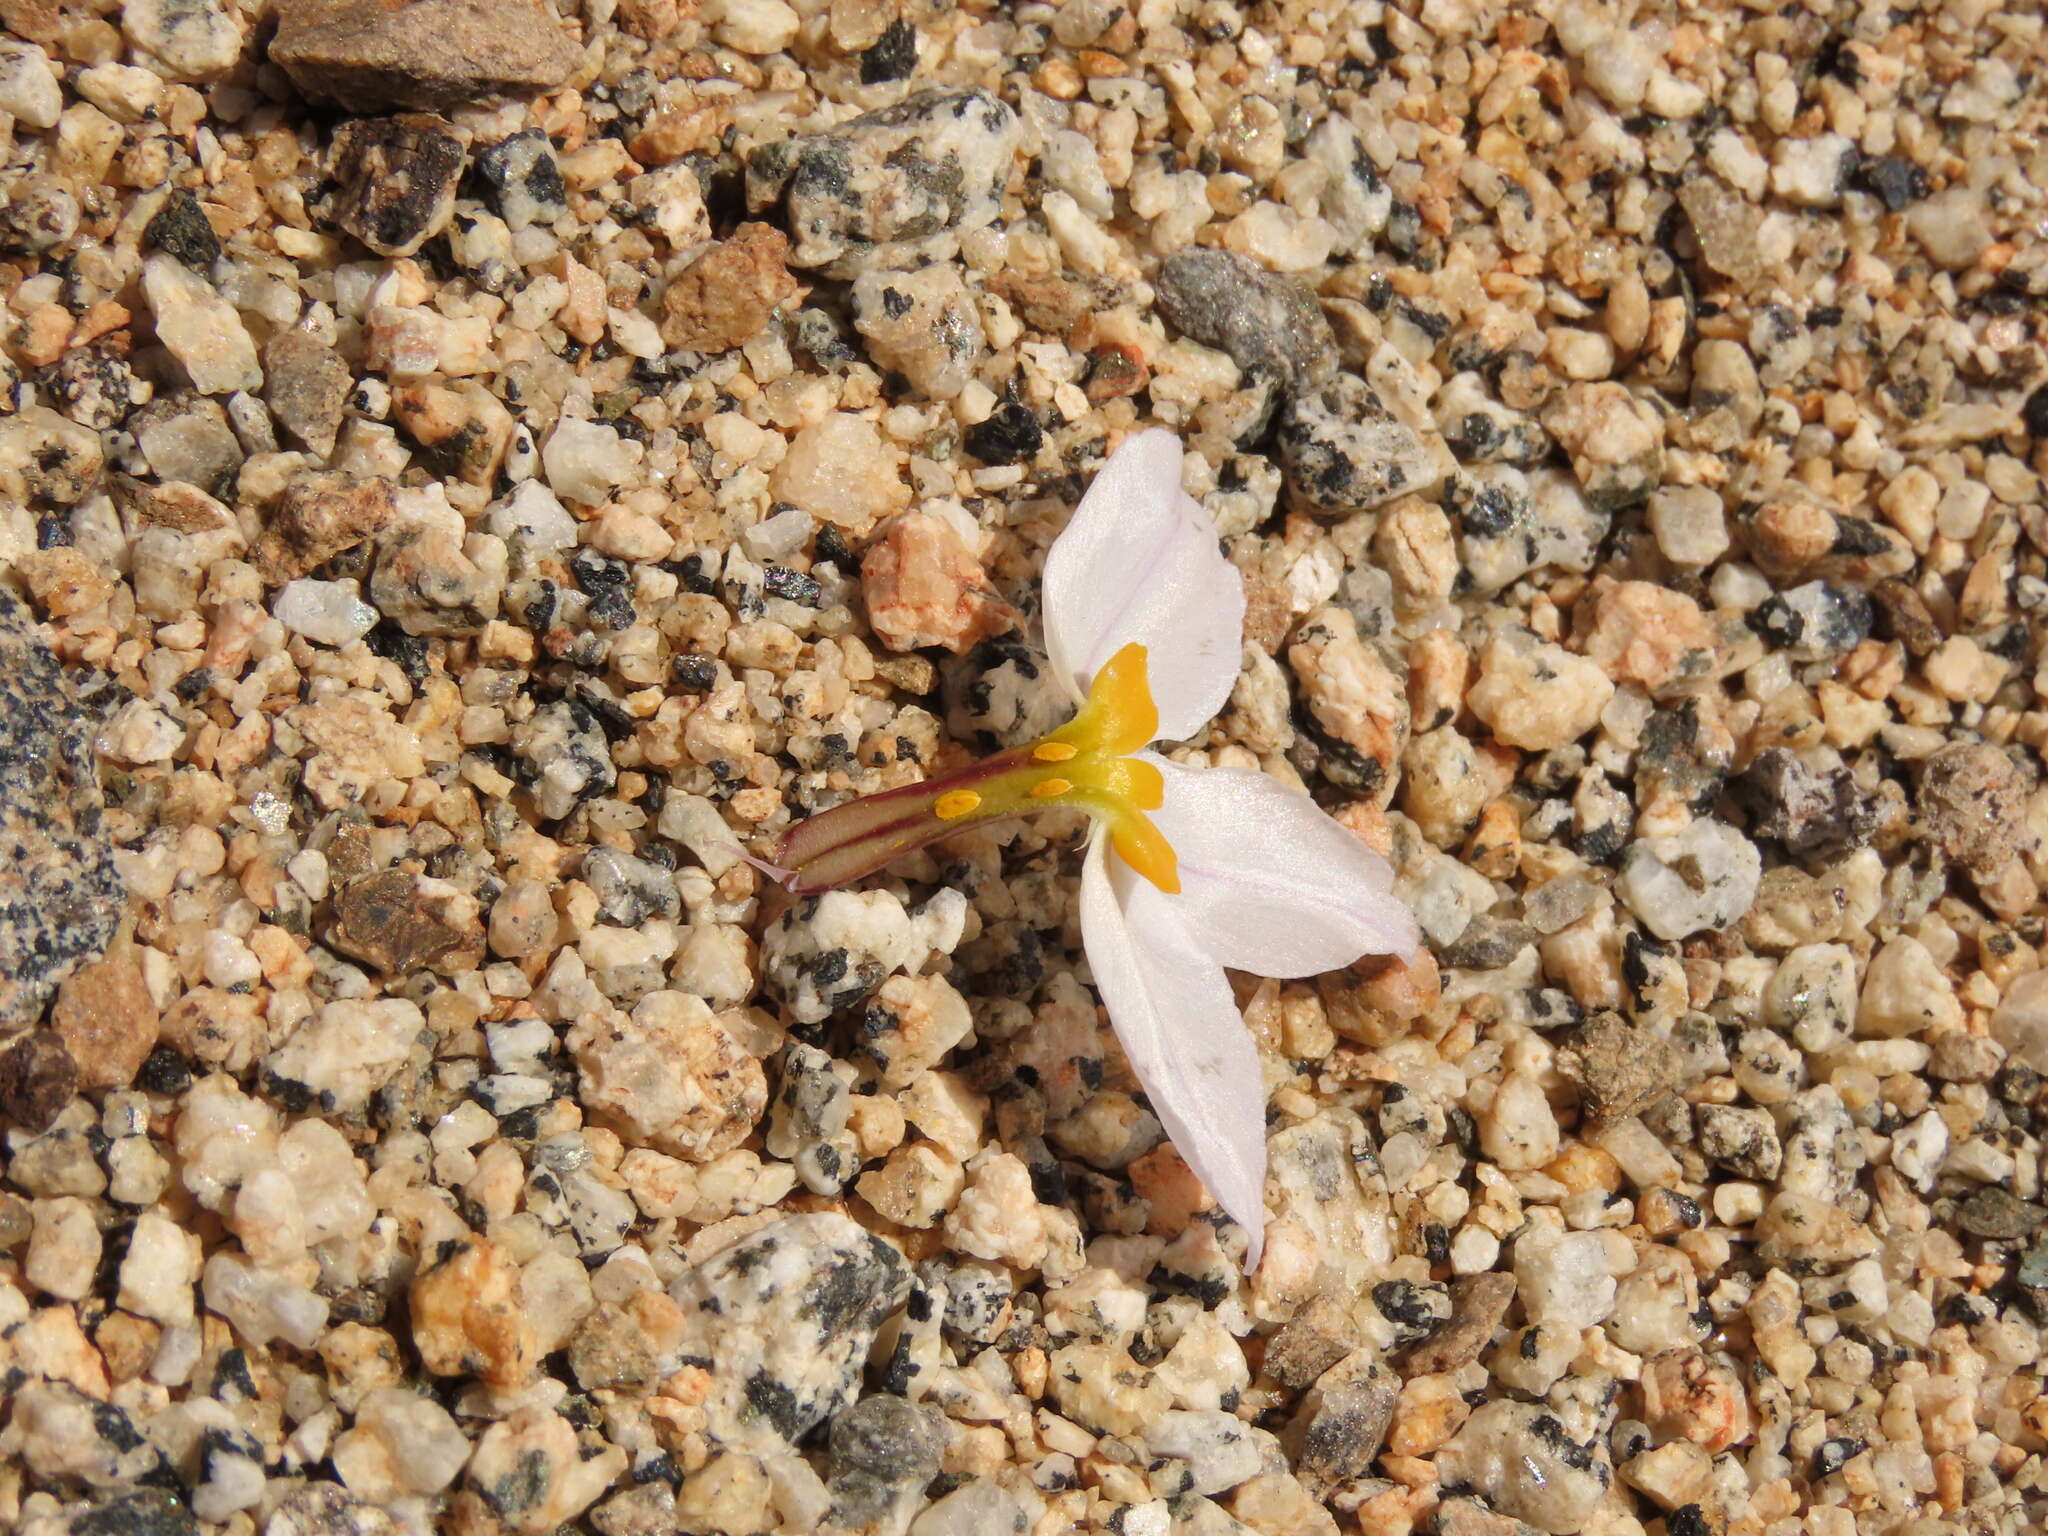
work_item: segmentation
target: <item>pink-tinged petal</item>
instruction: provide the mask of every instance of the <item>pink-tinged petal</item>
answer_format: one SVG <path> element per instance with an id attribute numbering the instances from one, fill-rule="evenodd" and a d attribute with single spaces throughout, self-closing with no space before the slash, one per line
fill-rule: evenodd
<path id="1" fill-rule="evenodd" d="M 1235 768 L 1188 768 L 1148 753 L 1138 755 L 1161 768 L 1165 799 L 1151 817 L 1176 852 L 1182 889 L 1171 901 L 1185 930 L 1214 960 L 1232 968 L 1279 979 L 1308 976 L 1339 968 L 1367 954 L 1412 955 L 1421 938 L 1412 913 L 1391 891 L 1392 872 L 1387 862 L 1303 795 L 1261 772 Z"/>
<path id="2" fill-rule="evenodd" d="M 1172 433 L 1154 429 L 1127 438 L 1103 466 L 1047 555 L 1043 573 L 1043 625 L 1051 664 L 1080 701 L 1096 670 L 1128 642 L 1147 647 L 1151 692 L 1159 710 L 1161 739 L 1182 740 L 1196 733 L 1227 701 L 1239 671 L 1245 602 L 1241 576 L 1223 555 L 1208 516 L 1181 488 L 1182 448 Z"/>
<path id="3" fill-rule="evenodd" d="M 1094 979 L 1131 1067 L 1178 1152 L 1227 1213 L 1251 1235 L 1246 1271 L 1256 1267 L 1263 1242 L 1266 1141 L 1262 1076 L 1255 1046 L 1222 970 L 1179 926 L 1169 898 L 1110 855 L 1100 834 L 1091 841 L 1081 877 L 1080 908 L 1083 937 Z"/>

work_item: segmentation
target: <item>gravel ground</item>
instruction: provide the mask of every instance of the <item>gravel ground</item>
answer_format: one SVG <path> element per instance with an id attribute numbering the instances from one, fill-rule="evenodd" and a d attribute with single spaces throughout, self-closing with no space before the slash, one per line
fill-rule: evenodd
<path id="1" fill-rule="evenodd" d="M 2044 1203 L 2048 675 L 2048 148 L 2037 6 L 1319 0 L 953 5 L 924 0 L 327 0 L 0 0 L 0 1525 L 33 1536 L 1117 1534 L 1121 1536 L 1991 1536 L 2048 1522 Z M 1074 913 L 1079 822 L 1059 816 L 960 834 L 854 890 L 794 902 L 746 865 L 800 816 L 1033 737 L 1062 718 L 1035 626 L 1043 552 L 1108 450 L 1147 425 L 1169 426 L 1250 598 L 1241 677 L 1226 713 L 1172 755 L 1299 783 L 1393 863 L 1427 950 L 1301 983 L 1235 978 L 1269 1091 L 1271 1225 L 1260 1268 L 1163 1137 L 1094 1001 Z"/>

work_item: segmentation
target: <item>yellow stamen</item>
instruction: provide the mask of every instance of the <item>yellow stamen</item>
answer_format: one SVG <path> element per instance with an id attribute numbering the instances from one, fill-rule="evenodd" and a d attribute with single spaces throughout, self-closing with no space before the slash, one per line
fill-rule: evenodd
<path id="1" fill-rule="evenodd" d="M 1146 647 L 1132 642 L 1118 651 L 1093 677 L 1087 702 L 1069 723 L 1030 746 L 1015 748 L 948 776 L 954 789 L 941 782 L 888 791 L 837 807 L 797 824 L 785 837 L 777 852 L 791 871 L 790 889 L 804 893 L 831 888 L 886 865 L 891 859 L 957 829 L 1056 804 L 1079 809 L 1107 827 L 1116 853 L 1129 867 L 1169 895 L 1179 890 L 1177 857 L 1165 836 L 1145 813 L 1161 807 L 1165 781 L 1157 765 L 1130 756 L 1154 740 L 1160 719 L 1149 688 Z M 1064 764 L 1058 776 L 1044 771 L 1048 764 Z"/>
<path id="2" fill-rule="evenodd" d="M 1028 792 L 1033 800 L 1066 801 L 1107 824 L 1116 852 L 1129 866 L 1169 895 L 1179 890 L 1177 860 L 1168 840 L 1143 813 L 1158 808 L 1163 799 L 1164 779 L 1157 766 L 1128 756 L 1149 744 L 1158 732 L 1158 712 L 1150 691 L 1146 648 L 1134 642 L 1121 648 L 1093 677 L 1087 702 L 1073 720 L 1030 749 L 1034 761 L 1067 763 L 1070 777 L 1042 779 Z"/>

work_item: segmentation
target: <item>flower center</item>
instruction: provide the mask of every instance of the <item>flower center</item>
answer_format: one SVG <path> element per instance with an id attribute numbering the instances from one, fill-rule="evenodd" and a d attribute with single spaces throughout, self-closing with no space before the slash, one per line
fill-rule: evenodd
<path id="1" fill-rule="evenodd" d="M 1170 844 L 1145 812 L 1159 808 L 1164 780 L 1155 765 L 1130 757 L 1156 736 L 1159 716 L 1149 688 L 1145 646 L 1131 642 L 1112 656 L 1092 680 L 1087 701 L 1071 721 L 1038 741 L 931 780 L 853 801 L 799 823 L 784 836 L 777 862 L 790 870 L 789 889 L 800 894 L 831 889 L 879 869 L 900 855 L 962 827 L 1061 804 L 1081 809 L 1106 826 L 1117 854 L 1166 894 L 1179 891 L 1177 860 Z"/>

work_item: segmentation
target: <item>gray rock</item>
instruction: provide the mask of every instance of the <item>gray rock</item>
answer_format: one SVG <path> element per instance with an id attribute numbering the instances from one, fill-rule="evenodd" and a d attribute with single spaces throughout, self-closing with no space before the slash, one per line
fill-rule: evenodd
<path id="1" fill-rule="evenodd" d="M 1313 1490 L 1322 1491 L 1364 1474 L 1378 1454 L 1392 1420 L 1401 1381 L 1378 1363 L 1373 1351 L 1361 1348 L 1331 1368 L 1304 1397 L 1301 1406 L 1287 1433 L 1286 1441 L 1295 1452 L 1296 1474 Z"/>
<path id="2" fill-rule="evenodd" d="M 1779 840 L 1790 854 L 1800 857 L 1833 857 L 1868 842 L 1877 825 L 1881 811 L 1874 797 L 1857 785 L 1845 765 L 1812 763 L 1788 748 L 1773 746 L 1759 752 L 1735 784 L 1736 796 L 1752 814 L 1751 833 Z"/>
<path id="3" fill-rule="evenodd" d="M 828 1053 L 800 1042 L 792 1042 L 785 1051 L 765 1144 L 772 1155 L 793 1160 L 806 1186 L 818 1194 L 836 1194 L 859 1166 L 859 1152 L 845 1132 L 851 1106 L 849 1079 L 840 1075 Z"/>
<path id="4" fill-rule="evenodd" d="M 878 1394 L 863 1399 L 836 1415 L 831 1424 L 828 1487 L 832 1499 L 828 1529 L 881 1534 L 902 1531 L 923 1501 L 923 1489 L 938 1472 L 951 1433 L 945 1417 L 933 1408 L 912 1403 L 901 1397 Z"/>
<path id="5" fill-rule="evenodd" d="M 852 278 L 871 266 L 905 267 L 948 256 L 959 234 L 993 222 L 1022 135 L 1015 113 L 991 93 L 978 89 L 955 93 L 925 92 L 854 119 L 831 132 L 769 144 L 751 155 L 747 168 L 748 207 L 757 214 L 785 200 L 795 266 L 821 269 L 832 278 Z"/>
<path id="6" fill-rule="evenodd" d="M 392 257 L 411 255 L 448 223 L 454 208 L 456 188 L 467 161 L 467 149 L 445 120 L 428 113 L 344 122 L 335 132 L 328 164 L 332 191 L 320 201 L 318 210 L 379 254 Z"/>
<path id="7" fill-rule="evenodd" d="M 503 550 L 482 544 L 473 560 L 449 529 L 412 523 L 386 536 L 377 548 L 377 565 L 371 569 L 371 601 L 386 618 L 393 618 L 408 635 L 473 635 L 496 617 L 506 578 Z"/>
<path id="8" fill-rule="evenodd" d="M 1355 127 L 1342 114 L 1333 112 L 1322 120 L 1305 140 L 1305 157 L 1329 173 L 1321 195 L 1321 214 L 1333 229 L 1339 253 L 1361 253 L 1385 228 L 1392 210 L 1393 195 L 1366 152 Z"/>
<path id="9" fill-rule="evenodd" d="M 586 853 L 581 866 L 580 876 L 598 898 L 600 913 L 608 923 L 633 928 L 653 916 L 675 919 L 681 907 L 673 872 L 660 865 L 613 848 L 597 847 Z"/>
<path id="10" fill-rule="evenodd" d="M 139 381 L 126 359 L 111 349 L 111 343 L 103 342 L 70 348 L 44 375 L 46 395 L 58 402 L 65 417 L 95 432 L 111 431 L 122 423 L 132 406 L 149 395 L 151 387 Z"/>
<path id="11" fill-rule="evenodd" d="M 1859 589 L 1837 586 L 1821 581 L 1814 581 L 1768 598 L 1749 616 L 1749 626 L 1766 640 L 1785 649 L 1797 661 L 1815 661 L 1846 654 L 1871 635 L 1875 611 L 1871 596 Z"/>
<path id="12" fill-rule="evenodd" d="M 544 705 L 513 731 L 512 752 L 532 779 L 536 804 L 542 815 L 552 819 L 568 815 L 583 798 L 609 790 L 617 781 L 617 770 L 612 761 L 609 744 L 594 712 L 579 699 L 567 699 Z"/>
<path id="13" fill-rule="evenodd" d="M 477 151 L 475 167 L 492 192 L 492 202 L 509 229 L 516 231 L 537 224 L 548 224 L 567 209 L 566 188 L 546 132 L 531 127 Z"/>
<path id="14" fill-rule="evenodd" d="M 1655 712 L 1645 727 L 1636 760 L 1634 792 L 1647 805 L 1654 797 L 1668 796 L 1689 805 L 1696 814 L 1704 814 L 1716 805 L 1733 764 L 1733 744 L 1724 734 L 1703 727 L 1698 706 L 1690 699 Z"/>
<path id="15" fill-rule="evenodd" d="M 1995 1186 L 1983 1186 L 1962 1201 L 1957 1208 L 1957 1221 L 1964 1231 L 1974 1236 L 1995 1241 L 2012 1241 L 2040 1228 L 2044 1214 L 2040 1207 L 2022 1202 L 2009 1192 Z"/>
<path id="16" fill-rule="evenodd" d="M 1403 1279 L 1391 1279 L 1374 1283 L 1370 1292 L 1373 1308 L 1383 1321 L 1384 1333 L 1391 1347 L 1402 1348 L 1430 1335 L 1449 1321 L 1453 1309 L 1447 1286 L 1440 1283 L 1424 1283 Z"/>
<path id="17" fill-rule="evenodd" d="M 257 1502 L 265 1485 L 263 1444 L 243 1429 L 216 1428 L 206 1431 L 201 1440 L 201 1478 L 192 1486 L 192 1510 L 210 1522 L 219 1522 Z"/>
<path id="18" fill-rule="evenodd" d="M 189 395 L 163 396 L 143 406 L 129 417 L 124 427 L 135 439 L 155 478 L 164 483 L 183 483 L 215 495 L 229 487 L 245 456 L 229 424 L 224 406 L 216 400 Z"/>
<path id="19" fill-rule="evenodd" d="M 262 358 L 265 375 L 265 400 L 277 421 L 290 435 L 322 458 L 333 451 L 353 381 L 347 365 L 333 349 L 305 331 L 291 330 L 278 333 L 264 347 Z"/>
<path id="20" fill-rule="evenodd" d="M 1456 939 L 1443 949 L 1441 958 L 1445 964 L 1460 968 L 1486 971 L 1499 969 L 1509 964 L 1538 939 L 1537 929 L 1525 922 L 1479 913 Z"/>
<path id="21" fill-rule="evenodd" d="M 535 1166 L 526 1186 L 525 1206 L 544 1226 L 568 1231 L 585 1262 L 594 1263 L 616 1250 L 638 1215 L 637 1208 L 629 1194 L 603 1183 L 591 1167 L 588 1149 L 578 1132 L 554 1137 L 536 1148 Z"/>
<path id="22" fill-rule="evenodd" d="M 55 183 L 32 183 L 15 191 L 0 210 L 0 235 L 10 247 L 38 255 L 56 249 L 72 238 L 78 227 L 81 211 L 76 198 Z"/>
<path id="23" fill-rule="evenodd" d="M 164 1489 L 145 1489 L 87 1505 L 83 1503 L 64 1513 L 66 1536 L 199 1536 L 200 1525 L 178 1497 Z M 300 1536 L 297 1531 L 281 1531 L 274 1517 L 265 1536 Z"/>
<path id="24" fill-rule="evenodd" d="M 934 1269 L 926 1272 L 942 1282 L 946 1299 L 942 1325 L 950 1336 L 982 1344 L 993 1344 L 1011 1319 L 1015 1286 L 1007 1269 L 1001 1266 L 971 1259 L 949 1267 L 934 1262 Z"/>
<path id="25" fill-rule="evenodd" d="M 4 1142 L 8 1166 L 8 1183 L 16 1190 L 39 1199 L 75 1196 L 90 1199 L 106 1193 L 109 1178 L 98 1160 L 93 1139 L 99 1136 L 99 1120 L 89 1099 L 74 1097 L 50 1128 L 38 1135 L 17 1127 L 7 1131 Z"/>
<path id="26" fill-rule="evenodd" d="M 1156 284 L 1160 312 L 1190 339 L 1226 352 L 1246 373 L 1270 376 L 1291 393 L 1320 384 L 1336 370 L 1336 340 L 1311 288 L 1299 278 L 1272 273 L 1238 253 L 1212 249 L 1190 249 L 1174 253 L 1161 264 Z"/>
<path id="27" fill-rule="evenodd" d="M 705 1404 L 710 1435 L 723 1443 L 776 1449 L 793 1442 L 848 1403 L 880 1326 L 907 1299 L 913 1279 L 899 1251 L 836 1212 L 793 1216 L 759 1229 L 676 1279 L 669 1294 L 685 1311 L 680 1353 L 708 1363 L 714 1383 Z"/>
<path id="28" fill-rule="evenodd" d="M 899 898 L 886 891 L 835 891 L 803 899 L 771 924 L 761 943 L 762 974 L 765 988 L 798 1023 L 817 1023 L 875 991 L 894 971 L 920 968 L 934 950 L 949 954 L 961 940 L 967 901 L 958 891 L 941 890 L 912 916 Z"/>
<path id="29" fill-rule="evenodd" d="M 984 733 L 1005 747 L 1027 744 L 1056 727 L 1071 715 L 1072 705 L 1042 651 L 1013 635 L 985 642 L 964 657 L 950 660 L 944 671 L 947 729 L 964 739 Z"/>
<path id="30" fill-rule="evenodd" d="M 1777 1178 L 1783 1164 L 1783 1149 L 1773 1117 L 1768 1110 L 1735 1105 L 1703 1104 L 1695 1108 L 1699 1149 L 1710 1162 L 1740 1177 L 1767 1181 Z"/>
<path id="31" fill-rule="evenodd" d="M 169 1471 L 162 1452 L 141 1433 L 130 1414 L 116 1405 L 89 1398 L 68 1383 L 33 1381 L 11 1396 L 10 1449 L 32 1476 L 41 1481 L 83 1485 L 101 1493 L 123 1492 Z M 134 1525 L 99 1527 L 100 1532 L 190 1529 L 173 1524 L 159 1509 L 150 1509 L 151 1519 Z"/>
<path id="32" fill-rule="evenodd" d="M 496 94 L 546 91 L 564 84 L 581 61 L 581 49 L 561 27 L 553 7 L 526 0 L 416 0 L 395 7 L 376 0 L 289 0 L 279 7 L 279 23 L 268 54 L 310 98 L 335 101 L 352 112 L 367 113 L 395 108 L 445 109 Z"/>
<path id="33" fill-rule="evenodd" d="M 35 1023 L 58 985 L 77 966 L 103 953 L 117 926 L 127 897 L 101 824 L 104 803 L 90 747 L 97 713 L 82 703 L 70 678 L 42 638 L 28 609 L 8 591 L 0 588 L 0 1027 L 10 1029 Z"/>
<path id="34" fill-rule="evenodd" d="M 1545 407 L 1541 421 L 1571 459 L 1573 471 L 1589 502 L 1596 511 L 1612 513 L 1646 500 L 1661 484 L 1664 464 L 1663 419 L 1652 403 L 1612 380 L 1570 384 Z"/>
<path id="35" fill-rule="evenodd" d="M 1513 466 L 1489 464 L 1455 470 L 1444 485 L 1444 507 L 1458 529 L 1461 564 L 1477 592 L 1488 593 L 1499 591 L 1542 561 L 1536 533 L 1539 523 L 1527 478 Z"/>
<path id="36" fill-rule="evenodd" d="M 31 405 L 0 423 L 0 494 L 21 501 L 35 500 L 68 507 L 80 501 L 98 484 L 105 461 L 97 433 L 41 405 Z"/>
<path id="37" fill-rule="evenodd" d="M 263 1536 L 394 1536 L 400 1528 L 387 1512 L 369 1503 L 352 1499 L 336 1484 L 315 1482 L 304 1485 L 282 1499 L 263 1527 Z"/>
<path id="38" fill-rule="evenodd" d="M 1489 395 L 1483 377 L 1474 371 L 1455 375 L 1438 391 L 1433 407 L 1436 423 L 1449 448 L 1461 463 L 1472 464 L 1499 462 L 1526 469 L 1541 464 L 1553 447 L 1549 436 L 1533 418 L 1511 409 Z"/>
<path id="39" fill-rule="evenodd" d="M 972 294 L 957 263 L 935 263 L 910 274 L 871 269 L 854 284 L 853 294 L 856 329 L 867 339 L 869 353 L 879 365 L 903 373 L 915 388 L 934 399 L 951 399 L 960 395 L 987 351 L 986 338 Z"/>
<path id="40" fill-rule="evenodd" d="M 150 57 L 156 72 L 170 80 L 193 81 L 214 79 L 237 63 L 244 36 L 235 8 L 222 0 L 131 0 L 120 8 L 121 28 L 137 53 Z"/>
<path id="41" fill-rule="evenodd" d="M 845 1126 L 850 1106 L 850 1090 L 846 1081 L 835 1072 L 832 1058 L 826 1052 L 801 1042 L 792 1042 L 784 1052 L 780 1085 L 776 1094 L 766 1145 L 773 1156 L 788 1157 L 806 1140 L 835 1135 Z"/>
<path id="42" fill-rule="evenodd" d="M 1291 398 L 1280 418 L 1278 434 L 1282 464 L 1290 494 L 1297 504 L 1319 518 L 1335 521 L 1378 506 L 1401 495 L 1427 490 L 1436 468 L 1434 458 L 1420 436 L 1386 410 L 1378 394 L 1362 379 L 1346 372 Z"/>

